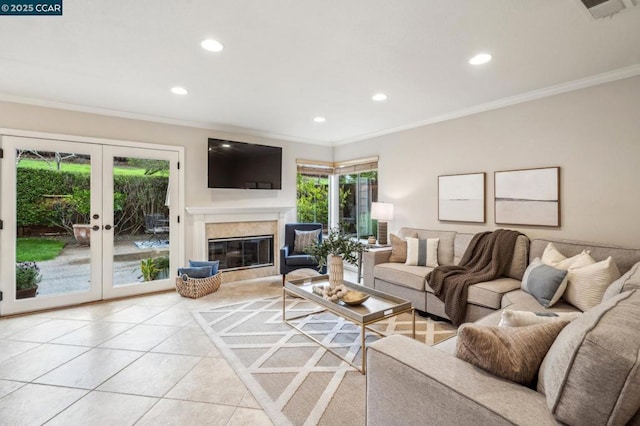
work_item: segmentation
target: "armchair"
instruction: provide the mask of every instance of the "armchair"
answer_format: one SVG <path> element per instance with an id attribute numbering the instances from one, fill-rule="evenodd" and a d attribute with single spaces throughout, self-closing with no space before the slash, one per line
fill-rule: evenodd
<path id="1" fill-rule="evenodd" d="M 280 273 L 282 274 L 283 284 L 284 285 L 286 274 L 295 270 L 305 268 L 309 268 L 318 269 L 318 263 L 309 255 L 305 253 L 295 253 L 295 242 L 296 230 L 301 231 L 309 231 L 320 230 L 318 237 L 318 241 L 322 241 L 322 224 L 318 223 L 292 223 L 290 224 L 285 224 L 284 246 L 280 250 Z M 326 274 L 326 266 L 319 271 Z"/>

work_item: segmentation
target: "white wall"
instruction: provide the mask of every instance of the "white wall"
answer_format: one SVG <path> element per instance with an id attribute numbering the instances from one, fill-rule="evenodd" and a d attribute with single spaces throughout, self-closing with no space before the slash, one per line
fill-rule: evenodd
<path id="1" fill-rule="evenodd" d="M 251 207 L 295 206 L 296 194 L 296 159 L 300 158 L 332 161 L 333 151 L 331 147 L 290 142 L 195 128 L 113 117 L 5 102 L 0 102 L 0 128 L 16 129 L 100 138 L 183 146 L 185 150 L 185 163 L 186 181 L 184 187 L 187 207 L 203 206 L 212 207 L 242 206 Z M 207 189 L 207 142 L 210 137 L 228 139 L 283 147 L 283 181 L 282 190 L 265 191 L 249 190 Z M 192 245 L 192 225 L 185 211 L 180 215 L 187 219 L 185 233 L 185 244 L 187 258 L 191 255 Z M 285 221 L 295 221 L 295 213 L 293 209 L 287 216 Z"/>
<path id="2" fill-rule="evenodd" d="M 499 109 L 336 147 L 334 154 L 336 161 L 379 154 L 379 200 L 395 203 L 395 220 L 389 224 L 391 233 L 403 226 L 472 232 L 501 227 L 494 223 L 493 193 L 493 171 L 554 166 L 561 166 L 561 228 L 529 227 L 508 227 L 520 230 L 531 237 L 553 237 L 611 243 L 636 248 L 640 246 L 640 76 L 618 81 Z M 487 220 L 484 226 L 437 221 L 437 175 L 474 172 L 487 172 Z"/>

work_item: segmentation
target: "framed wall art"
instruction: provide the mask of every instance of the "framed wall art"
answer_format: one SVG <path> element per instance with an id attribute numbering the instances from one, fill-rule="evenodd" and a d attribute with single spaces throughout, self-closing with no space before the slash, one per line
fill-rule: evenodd
<path id="1" fill-rule="evenodd" d="M 485 184 L 485 173 L 472 173 L 468 174 L 448 175 L 438 176 L 438 220 L 443 221 L 477 222 L 480 223 L 485 223 L 485 197 L 486 193 Z"/>
<path id="2" fill-rule="evenodd" d="M 494 172 L 495 224 L 501 224 L 532 225 L 558 227 L 560 226 L 560 167 L 555 167 L 502 171 Z"/>

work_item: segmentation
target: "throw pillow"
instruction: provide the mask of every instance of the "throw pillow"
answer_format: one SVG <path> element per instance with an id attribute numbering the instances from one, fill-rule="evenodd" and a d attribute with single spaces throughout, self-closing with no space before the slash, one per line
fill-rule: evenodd
<path id="1" fill-rule="evenodd" d="M 595 424 L 620 425 L 627 424 L 638 410 L 640 390 L 640 301 L 640 291 L 634 290 L 613 297 L 585 313 L 578 319 L 570 323 L 559 335 L 547 354 L 540 369 L 537 390 L 546 395 L 547 404 L 555 418 L 564 424 L 587 425 Z"/>
<path id="2" fill-rule="evenodd" d="M 580 312 L 542 312 L 520 311 L 516 311 L 507 309 L 502 312 L 499 327 L 519 327 L 531 325 L 540 324 L 556 321 L 572 321 L 583 314 Z"/>
<path id="3" fill-rule="evenodd" d="M 580 253 L 572 257 L 568 258 L 558 251 L 556 247 L 552 243 L 548 243 L 542 255 L 541 262 L 559 269 L 563 269 L 567 270 L 573 267 L 580 267 L 595 263 L 595 261 L 590 255 L 590 251 L 584 250 Z"/>
<path id="4" fill-rule="evenodd" d="M 321 229 L 318 229 L 310 231 L 302 231 L 296 229 L 295 232 L 293 254 L 306 254 L 306 251 L 317 242 Z"/>
<path id="5" fill-rule="evenodd" d="M 389 262 L 396 263 L 405 263 L 407 255 L 407 243 L 404 239 L 392 233 L 391 232 L 390 237 L 392 248 L 391 254 L 389 258 Z M 410 237 L 417 237 L 417 233 L 413 233 Z"/>
<path id="6" fill-rule="evenodd" d="M 212 276 L 212 266 L 204 266 L 203 267 L 199 267 L 179 268 L 177 272 L 178 276 L 182 276 L 186 275 L 190 278 L 206 278 Z"/>
<path id="7" fill-rule="evenodd" d="M 602 300 L 603 302 L 623 292 L 635 289 L 640 289 L 640 261 L 632 266 L 630 270 L 628 271 L 617 280 L 608 287 L 603 296 Z"/>
<path id="8" fill-rule="evenodd" d="M 407 242 L 395 234 L 391 233 L 390 238 L 392 248 L 391 250 L 391 254 L 389 258 L 389 262 L 398 263 L 403 263 L 406 261 L 407 249 Z"/>
<path id="9" fill-rule="evenodd" d="M 485 327 L 468 323 L 463 325 L 459 328 L 456 346 L 456 356 L 474 365 L 500 377 L 522 384 L 528 385 L 534 380 L 543 359 L 556 337 L 568 322 L 563 320 L 521 327 Z"/>
<path id="10" fill-rule="evenodd" d="M 535 258 L 525 271 L 522 280 L 521 286 L 522 290 L 534 296 L 539 303 L 546 308 L 550 307 L 558 301 L 566 289 L 568 278 L 568 272 L 562 269 L 558 269 L 543 263 L 539 258 Z"/>
<path id="11" fill-rule="evenodd" d="M 597 305 L 602 301 L 604 293 L 611 283 L 621 277 L 619 271 L 611 256 L 609 256 L 606 260 L 579 268 L 571 269 L 568 272 L 569 281 L 563 298 L 569 303 L 583 311 L 583 312 Z"/>
<path id="12" fill-rule="evenodd" d="M 438 250 L 439 238 L 429 239 L 407 238 L 407 257 L 405 263 L 407 265 L 419 266 L 438 267 L 438 259 L 437 255 Z"/>
<path id="13" fill-rule="evenodd" d="M 198 267 L 211 266 L 212 270 L 211 271 L 211 276 L 216 275 L 218 272 L 220 260 L 212 261 L 195 261 L 189 260 L 189 266 L 192 267 Z"/>

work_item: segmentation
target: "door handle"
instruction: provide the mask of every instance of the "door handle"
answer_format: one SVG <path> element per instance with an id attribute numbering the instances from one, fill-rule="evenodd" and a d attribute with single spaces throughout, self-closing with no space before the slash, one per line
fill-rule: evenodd
<path id="1" fill-rule="evenodd" d="M 92 228 L 92 230 L 97 231 L 101 228 L 97 225 L 94 225 Z"/>
<path id="2" fill-rule="evenodd" d="M 109 230 L 113 227 L 110 225 L 105 225 L 104 228 L 105 230 Z"/>

